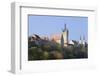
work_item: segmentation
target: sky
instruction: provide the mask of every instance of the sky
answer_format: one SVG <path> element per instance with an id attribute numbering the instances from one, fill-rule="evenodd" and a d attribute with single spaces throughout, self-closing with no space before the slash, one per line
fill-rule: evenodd
<path id="1" fill-rule="evenodd" d="M 35 34 L 39 35 L 40 36 L 46 36 L 50 37 L 53 33 L 54 34 L 62 33 L 62 29 L 64 29 L 64 25 L 66 24 L 66 26 L 69 31 L 69 40 L 79 40 L 81 35 L 82 36 L 84 36 L 87 42 L 88 39 L 88 17 L 74 16 L 47 16 L 39 15 L 41 16 L 37 15 L 29 15 L 28 18 L 29 19 L 28 22 L 29 20 L 28 24 L 28 28 L 29 34 L 28 34 L 29 36 Z"/>

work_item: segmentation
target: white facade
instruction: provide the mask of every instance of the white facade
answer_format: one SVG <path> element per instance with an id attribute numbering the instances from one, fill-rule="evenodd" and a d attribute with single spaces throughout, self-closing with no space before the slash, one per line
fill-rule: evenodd
<path id="1" fill-rule="evenodd" d="M 69 36 L 69 32 L 67 28 L 66 27 L 66 23 L 64 29 L 62 33 L 63 39 L 61 40 L 62 43 L 62 40 L 63 40 L 64 44 L 65 47 L 66 45 L 67 47 L 68 43 L 69 38 L 68 40 Z"/>

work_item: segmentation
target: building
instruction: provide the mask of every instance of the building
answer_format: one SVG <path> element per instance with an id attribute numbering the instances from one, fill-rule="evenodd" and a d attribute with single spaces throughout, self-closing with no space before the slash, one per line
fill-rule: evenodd
<path id="1" fill-rule="evenodd" d="M 64 26 L 64 29 L 62 29 L 62 32 L 58 34 L 54 34 L 50 37 L 52 38 L 50 40 L 49 37 L 45 36 L 39 37 L 38 35 L 34 34 L 30 37 L 29 38 L 30 41 L 39 40 L 40 39 L 47 40 L 54 41 L 60 44 L 61 44 L 62 47 L 66 46 L 64 47 L 67 47 L 69 45 L 74 45 L 75 43 L 75 41 L 71 40 L 69 40 L 69 31 L 67 27 L 66 28 L 66 23 Z M 80 39 L 78 43 L 81 44 L 85 45 L 85 36 L 81 37 L 80 35 Z"/>
<path id="2" fill-rule="evenodd" d="M 79 44 L 81 44 L 85 45 L 86 40 L 85 42 L 85 36 L 81 37 L 83 36 L 80 36 Z"/>
<path id="3" fill-rule="evenodd" d="M 51 41 L 54 41 L 60 44 L 61 44 L 61 34 L 53 34 L 51 37 Z"/>
<path id="4" fill-rule="evenodd" d="M 74 45 L 74 44 L 73 40 L 69 40 L 69 31 L 67 27 L 66 28 L 66 24 L 65 23 L 64 28 L 60 34 L 55 34 L 51 36 L 51 40 L 52 40 L 60 44 L 61 44 L 62 47 L 65 46 L 67 47 L 69 45 Z M 84 46 L 85 42 L 85 36 L 83 36 L 83 38 L 80 36 L 79 44 L 83 44 Z"/>
<path id="5" fill-rule="evenodd" d="M 55 34 L 51 36 L 51 40 L 52 40 L 60 44 L 62 45 L 60 46 L 67 46 L 69 43 L 69 32 L 67 28 L 66 29 L 66 25 L 65 23 L 64 30 L 63 28 L 62 33 L 58 34 Z"/>
<path id="6" fill-rule="evenodd" d="M 67 28 L 66 27 L 66 23 L 63 30 L 62 30 L 61 43 L 62 45 L 67 46 L 69 43 L 69 32 Z M 62 42 L 63 42 L 63 43 L 62 44 Z"/>

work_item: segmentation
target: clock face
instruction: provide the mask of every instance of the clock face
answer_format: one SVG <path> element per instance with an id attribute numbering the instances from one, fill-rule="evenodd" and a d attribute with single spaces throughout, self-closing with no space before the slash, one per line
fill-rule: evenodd
<path id="1" fill-rule="evenodd" d="M 47 60 L 64 59 L 69 59 L 88 58 L 88 17 L 74 16 L 63 16 L 47 15 L 29 15 L 28 18 L 28 59 L 29 61 L 40 60 Z"/>

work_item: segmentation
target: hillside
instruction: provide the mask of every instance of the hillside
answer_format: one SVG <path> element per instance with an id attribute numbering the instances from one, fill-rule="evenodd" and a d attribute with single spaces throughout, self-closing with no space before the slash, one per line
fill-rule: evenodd
<path id="1" fill-rule="evenodd" d="M 35 33 L 34 36 L 29 37 L 28 40 L 28 60 L 43 60 L 58 59 L 70 59 L 83 58 L 87 58 L 88 56 L 88 44 L 87 43 L 83 44 L 85 45 L 77 43 L 78 42 L 74 40 L 73 39 L 74 45 L 70 45 L 70 44 L 66 47 L 60 47 L 62 46 L 54 41 L 49 40 L 47 39 L 43 39 L 37 35 Z"/>

